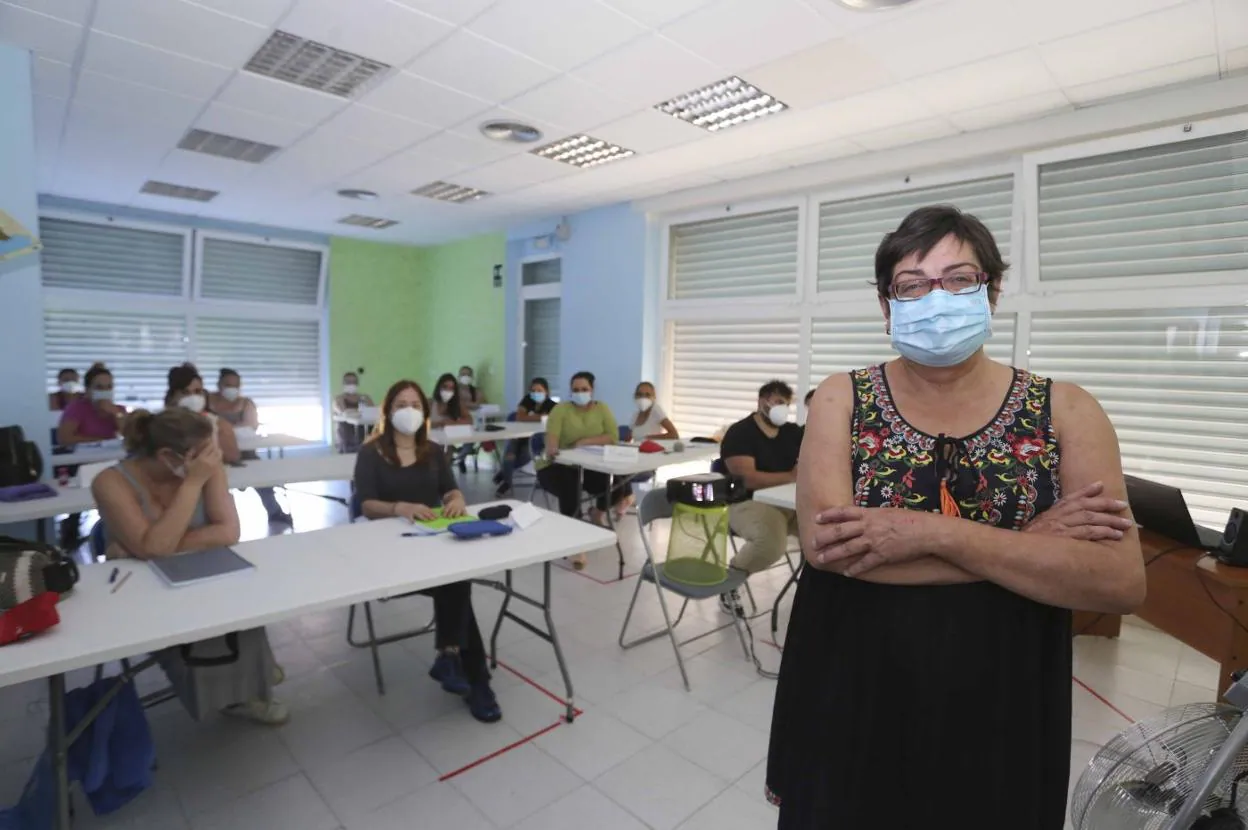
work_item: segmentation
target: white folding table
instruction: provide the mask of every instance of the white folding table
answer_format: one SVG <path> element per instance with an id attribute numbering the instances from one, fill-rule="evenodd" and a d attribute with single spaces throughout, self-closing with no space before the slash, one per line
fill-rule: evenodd
<path id="1" fill-rule="evenodd" d="M 508 422 L 499 425 L 499 430 L 473 429 L 469 432 L 455 437 L 448 437 L 445 428 L 437 428 L 430 431 L 430 440 L 445 446 L 456 446 L 489 442 L 504 442 L 510 440 L 528 439 L 544 430 L 539 422 Z"/>
<path id="2" fill-rule="evenodd" d="M 720 449 L 719 444 L 684 443 L 681 450 L 670 449 L 664 452 L 638 453 L 637 459 L 625 461 L 606 458 L 601 448 L 577 448 L 559 451 L 553 462 L 566 466 L 576 467 L 578 471 L 577 493 L 579 498 L 584 488 L 584 471 L 589 470 L 605 474 L 608 480 L 606 493 L 610 495 L 617 477 L 631 478 L 646 473 L 652 473 L 665 466 L 713 459 L 719 455 Z M 623 550 L 617 538 L 615 545 L 618 553 L 619 578 L 623 580 L 625 561 Z M 609 527 L 614 533 L 615 527 L 612 510 L 608 509 L 606 515 Z"/>
<path id="3" fill-rule="evenodd" d="M 120 441 L 115 440 L 89 444 L 77 445 L 71 452 L 52 455 L 50 461 L 53 466 L 76 466 L 87 464 L 119 461 L 126 457 L 126 453 Z M 237 439 L 239 449 L 245 452 L 256 452 L 264 449 L 271 458 L 273 450 L 277 450 L 279 457 L 284 457 L 284 448 L 324 445 L 322 441 L 316 441 L 278 433 L 260 435 L 248 429 L 244 431 L 241 428 Z"/>
<path id="4" fill-rule="evenodd" d="M 317 531 L 270 537 L 234 546 L 238 553 L 256 566 L 253 570 L 177 589 L 170 588 L 141 560 L 122 560 L 84 568 L 77 588 L 59 603 L 60 625 L 44 633 L 4 648 L 0 671 L 0 688 L 46 677 L 49 681 L 50 731 L 58 800 L 57 830 L 70 829 L 66 755 L 69 747 L 141 666 L 124 673 L 110 692 L 70 731 L 65 721 L 65 673 L 326 610 L 505 572 L 504 582 L 484 581 L 506 594 L 490 637 L 490 660 L 497 666 L 497 638 L 505 618 L 551 642 L 567 690 L 567 720 L 574 716 L 572 684 L 551 615 L 551 560 L 596 550 L 612 543 L 615 536 L 604 529 L 542 510 L 543 518 L 526 530 L 499 537 L 460 541 L 449 535 L 403 537 L 408 524 L 399 518 L 344 525 Z M 514 589 L 512 569 L 543 564 L 543 596 L 538 600 Z M 522 601 L 543 611 L 546 631 L 511 612 L 511 601 Z M 108 576 L 115 565 L 131 575 L 115 594 Z"/>

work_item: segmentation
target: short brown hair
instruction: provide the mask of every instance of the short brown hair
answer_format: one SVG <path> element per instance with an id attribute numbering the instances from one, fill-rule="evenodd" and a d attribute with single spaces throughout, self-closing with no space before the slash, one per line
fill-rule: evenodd
<path id="1" fill-rule="evenodd" d="M 169 449 L 180 455 L 186 455 L 212 436 L 213 432 L 212 423 L 204 416 L 179 407 L 167 409 L 155 414 L 145 409 L 138 409 L 127 415 L 122 428 L 125 448 L 128 453 L 148 458 L 154 457 L 160 449 Z"/>
<path id="2" fill-rule="evenodd" d="M 1003 276 L 1009 265 L 1003 258 L 992 234 L 978 218 L 951 205 L 935 205 L 916 209 L 905 218 L 896 230 L 885 235 L 877 250 L 875 258 L 875 284 L 880 297 L 887 299 L 890 291 L 894 269 L 902 259 L 917 253 L 921 259 L 926 257 L 942 240 L 951 235 L 961 242 L 970 246 L 983 271 L 988 275 L 989 300 L 995 304 L 999 296 Z"/>

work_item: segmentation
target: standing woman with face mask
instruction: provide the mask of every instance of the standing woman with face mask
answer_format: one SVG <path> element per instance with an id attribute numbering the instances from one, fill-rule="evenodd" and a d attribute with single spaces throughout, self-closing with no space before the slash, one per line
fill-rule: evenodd
<path id="1" fill-rule="evenodd" d="M 156 559 L 238 543 L 240 531 L 238 516 L 229 489 L 220 451 L 213 437 L 213 427 L 204 416 L 174 406 L 156 414 L 139 409 L 125 421 L 127 459 L 97 475 L 91 488 L 104 524 L 108 558 Z M 163 649 L 153 653 L 189 714 L 198 721 L 217 712 L 269 725 L 280 725 L 288 720 L 287 708 L 273 697 L 272 688 L 283 680 L 263 628 L 237 632 L 206 641 Z M 204 661 L 227 656 L 234 658 L 222 665 L 205 665 Z"/>
<path id="2" fill-rule="evenodd" d="M 437 506 L 445 517 L 464 516 L 466 508 L 443 447 L 428 440 L 427 416 L 430 404 L 418 384 L 408 379 L 394 384 L 387 393 L 382 408 L 382 419 L 357 456 L 354 478 L 355 493 L 364 516 L 373 519 L 400 517 L 411 522 L 434 519 Z M 503 717 L 490 683 L 485 648 L 471 603 L 471 583 L 465 580 L 420 592 L 434 598 L 436 659 L 429 673 L 446 691 L 463 697 L 473 717 L 488 724 Z"/>
<path id="3" fill-rule="evenodd" d="M 241 377 L 237 371 L 229 368 L 221 368 L 218 380 L 218 391 L 209 397 L 209 412 L 228 424 L 232 429 L 243 428 L 255 431 L 259 426 L 258 410 L 253 400 L 242 395 Z M 271 524 L 293 525 L 293 517 L 278 503 L 273 487 L 258 487 L 256 491 L 265 509 Z M 255 451 L 243 451 L 239 456 L 244 460 L 257 460 L 258 456 Z"/>
<path id="4" fill-rule="evenodd" d="M 897 805 L 924 805 L 922 824 L 965 830 L 1062 830 L 1070 767 L 1072 643 L 1071 610 L 1129 614 L 1145 597 L 1145 575 L 1138 535 L 1127 506 L 1117 438 L 1105 413 L 1085 390 L 995 362 L 983 351 L 1006 266 L 991 232 L 979 220 L 948 205 L 916 209 L 878 246 L 874 274 L 885 326 L 899 359 L 826 379 L 818 388 L 809 413 L 795 491 L 805 562 L 796 591 L 775 699 L 766 782 L 783 830 L 823 827 L 906 829 L 915 826 L 913 811 Z M 973 781 L 974 809 L 948 795 L 965 789 Z"/>
<path id="5" fill-rule="evenodd" d="M 185 363 L 170 369 L 167 377 L 168 387 L 165 402 L 166 408 L 177 407 L 205 416 L 213 426 L 214 435 L 226 464 L 238 464 L 242 457 L 232 425 L 207 410 L 207 395 L 202 379 L 194 365 L 190 363 Z"/>
<path id="6" fill-rule="evenodd" d="M 528 393 L 517 405 L 514 420 L 523 423 L 540 423 L 544 416 L 548 416 L 555 406 L 555 402 L 550 399 L 549 384 L 544 377 L 536 377 L 531 381 Z M 494 481 L 498 486 L 495 496 L 503 497 L 511 490 L 515 470 L 527 464 L 530 459 L 530 439 L 516 439 L 507 443 L 500 472 L 495 476 Z"/>

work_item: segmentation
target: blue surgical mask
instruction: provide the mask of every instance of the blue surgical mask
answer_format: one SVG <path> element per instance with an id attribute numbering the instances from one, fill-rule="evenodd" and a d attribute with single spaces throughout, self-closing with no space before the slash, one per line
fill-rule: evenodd
<path id="1" fill-rule="evenodd" d="M 890 299 L 891 339 L 893 347 L 904 357 L 918 364 L 931 367 L 950 367 L 966 361 L 979 350 L 991 335 L 991 312 L 986 289 L 970 294 L 954 294 L 938 289 L 917 300 L 904 302 Z"/>
<path id="2" fill-rule="evenodd" d="M 575 404 L 579 406 L 587 406 L 592 400 L 592 392 L 572 392 L 569 399 Z"/>
<path id="3" fill-rule="evenodd" d="M 546 393 L 541 391 L 530 392 L 530 397 L 533 402 L 539 405 L 543 403 L 546 399 Z"/>

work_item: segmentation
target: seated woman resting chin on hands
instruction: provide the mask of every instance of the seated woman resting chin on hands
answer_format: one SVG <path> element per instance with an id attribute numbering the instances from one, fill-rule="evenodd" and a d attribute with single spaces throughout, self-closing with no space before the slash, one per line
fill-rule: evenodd
<path id="1" fill-rule="evenodd" d="M 812 401 L 797 476 L 797 518 L 807 563 L 796 593 L 775 701 L 767 775 L 768 795 L 780 806 L 779 830 L 833 827 L 908 830 L 916 825 L 912 805 L 923 805 L 922 824 L 971 830 L 1062 830 L 1070 764 L 1072 647 L 1070 609 L 1127 613 L 1144 600 L 1145 584 L 1140 545 L 1127 508 L 1117 438 L 1104 412 L 1087 391 L 994 362 L 983 351 L 1006 265 L 987 227 L 951 206 L 915 210 L 878 247 L 874 273 L 885 324 L 901 359 L 825 380 Z M 973 805 L 949 794 L 973 790 Z"/>
<path id="2" fill-rule="evenodd" d="M 123 428 L 128 459 L 100 473 L 92 482 L 92 491 L 104 524 L 108 558 L 151 559 L 235 544 L 239 539 L 239 519 L 228 488 L 221 452 L 213 438 L 211 425 L 203 416 L 177 406 L 155 414 L 139 409 L 128 417 Z M 287 708 L 272 697 L 272 687 L 283 679 L 263 628 L 243 631 L 196 643 L 164 649 L 154 654 L 190 715 L 198 720 L 215 711 L 272 725 L 288 721 Z M 206 661 L 223 657 L 234 657 L 221 665 L 206 665 Z"/>
<path id="3" fill-rule="evenodd" d="M 429 401 L 417 383 L 407 379 L 394 384 L 387 393 L 375 431 L 358 453 L 354 476 L 355 491 L 364 515 L 371 519 L 401 517 L 410 521 L 433 520 L 437 506 L 447 518 L 465 515 L 464 497 L 458 488 L 444 448 L 428 440 Z M 436 659 L 429 673 L 445 690 L 464 697 L 473 717 L 487 723 L 499 721 L 503 715 L 490 685 L 485 648 L 471 602 L 471 583 L 465 580 L 420 592 L 433 598 L 436 630 Z"/>

